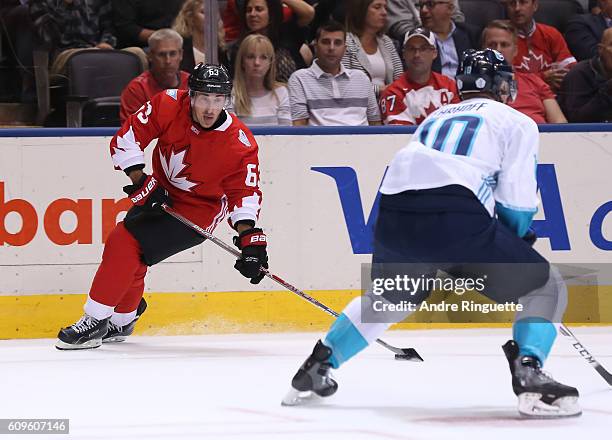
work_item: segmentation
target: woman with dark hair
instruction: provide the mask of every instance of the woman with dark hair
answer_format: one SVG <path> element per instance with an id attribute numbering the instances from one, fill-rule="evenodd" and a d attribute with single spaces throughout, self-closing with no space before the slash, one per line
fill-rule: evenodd
<path id="1" fill-rule="evenodd" d="M 346 18 L 347 33 L 346 42 L 346 51 L 342 61 L 343 65 L 347 68 L 358 69 L 363 71 L 368 75 L 374 87 L 377 98 L 383 90 L 396 79 L 400 77 L 403 71 L 402 63 L 392 40 L 384 32 L 387 25 L 387 0 L 353 0 L 351 7 L 346 10 Z"/>
<path id="2" fill-rule="evenodd" d="M 314 16 L 314 9 L 303 0 L 250 0 L 237 3 L 241 24 L 241 39 L 231 47 L 231 68 L 235 65 L 236 54 L 242 40 L 249 34 L 262 34 L 269 38 L 275 49 L 276 80 L 280 82 L 287 82 L 289 77 L 294 71 L 308 66 L 312 61 L 312 54 L 305 42 L 305 35 L 306 29 L 302 27 L 309 23 Z M 291 11 L 289 21 L 284 21 L 285 14 L 283 8 L 283 2 Z"/>

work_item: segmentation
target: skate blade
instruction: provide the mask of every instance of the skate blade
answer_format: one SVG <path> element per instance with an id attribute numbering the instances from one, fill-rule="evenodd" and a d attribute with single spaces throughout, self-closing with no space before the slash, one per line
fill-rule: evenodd
<path id="1" fill-rule="evenodd" d="M 114 336 L 116 337 L 111 337 L 103 339 L 102 338 L 102 343 L 115 343 L 124 342 L 127 338 L 127 336 Z"/>
<path id="2" fill-rule="evenodd" d="M 578 397 L 574 396 L 563 397 L 556 400 L 550 405 L 540 400 L 542 396 L 540 393 L 524 393 L 519 396 L 519 411 L 520 415 L 526 418 L 543 419 L 557 418 L 576 417 L 581 415 L 582 411 L 578 403 Z"/>
<path id="3" fill-rule="evenodd" d="M 311 391 L 299 391 L 291 387 L 286 395 L 283 399 L 281 403 L 282 406 L 300 406 L 314 403 L 321 400 L 323 398 Z"/>
<path id="4" fill-rule="evenodd" d="M 100 347 L 102 343 L 101 339 L 96 339 L 92 340 L 79 344 L 70 344 L 62 341 L 58 339 L 55 346 L 58 350 L 77 350 L 92 349 Z"/>

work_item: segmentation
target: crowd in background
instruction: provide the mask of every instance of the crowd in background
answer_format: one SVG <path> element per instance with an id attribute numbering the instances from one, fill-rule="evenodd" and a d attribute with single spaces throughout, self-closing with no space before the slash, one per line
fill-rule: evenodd
<path id="1" fill-rule="evenodd" d="M 454 78 L 463 50 L 488 47 L 498 50 L 515 68 L 518 92 L 511 106 L 539 123 L 602 122 L 612 121 L 612 0 L 567 0 L 575 4 L 576 13 L 559 29 L 533 19 L 542 0 L 483 0 L 483 7 L 502 7 L 501 16 L 479 23 L 462 10 L 460 0 L 229 0 L 220 2 L 220 14 L 215 18 L 218 62 L 226 66 L 234 81 L 231 109 L 249 125 L 365 125 L 392 124 L 417 125 L 433 110 L 459 100 Z M 49 73 L 55 92 L 50 125 L 63 125 L 66 82 L 70 80 L 66 62 L 84 49 L 120 50 L 138 58 L 141 74 L 130 80 L 120 96 L 120 121 L 143 106 L 154 94 L 169 88 L 187 88 L 188 73 L 200 62 L 208 62 L 203 0 L 3 0 L 0 8 L 2 47 L 0 62 L 0 101 L 36 102 L 36 91 L 32 52 L 41 48 L 49 52 Z"/>

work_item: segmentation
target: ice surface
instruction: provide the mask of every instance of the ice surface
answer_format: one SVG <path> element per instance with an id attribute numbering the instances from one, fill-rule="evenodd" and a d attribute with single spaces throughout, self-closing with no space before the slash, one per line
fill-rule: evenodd
<path id="1" fill-rule="evenodd" d="M 132 337 L 125 343 L 104 346 L 95 350 L 61 352 L 55 349 L 52 340 L 18 340 L 0 341 L 0 418 L 70 418 L 70 435 L 0 436 L 0 440 L 12 438 L 129 439 L 352 439 L 468 439 L 499 440 L 525 438 L 561 440 L 587 438 L 607 438 L 612 427 L 612 389 L 573 349 L 561 334 L 545 367 L 559 381 L 578 387 L 584 412 L 583 417 L 560 420 L 525 420 L 518 417 L 507 364 L 500 347 L 510 337 L 509 329 L 388 331 L 383 338 L 395 346 L 415 347 L 425 359 L 424 363 L 395 361 L 392 353 L 375 344 L 335 372 L 340 385 L 337 394 L 310 407 L 289 408 L 279 406 L 293 374 L 311 350 L 320 334 L 265 334 L 171 337 Z M 588 328 L 575 328 L 575 334 L 603 365 L 612 370 L 612 327 Z"/>

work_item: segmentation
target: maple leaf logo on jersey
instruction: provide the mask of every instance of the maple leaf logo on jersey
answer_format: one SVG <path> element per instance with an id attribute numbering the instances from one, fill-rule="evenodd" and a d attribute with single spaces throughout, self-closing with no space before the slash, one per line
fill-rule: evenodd
<path id="1" fill-rule="evenodd" d="M 115 163 L 122 163 L 126 161 L 133 160 L 135 155 L 134 150 L 138 151 L 142 154 L 139 147 L 140 142 L 136 141 L 134 133 L 131 125 L 129 129 L 123 136 L 117 135 L 116 146 L 113 146 L 112 153 L 113 159 Z"/>
<path id="2" fill-rule="evenodd" d="M 543 54 L 537 55 L 531 50 L 529 50 L 528 56 L 523 56 L 521 64 L 516 69 L 525 72 L 536 73 L 550 69 L 550 64 L 545 60 Z"/>
<path id="3" fill-rule="evenodd" d="M 386 120 L 390 121 L 394 119 L 408 121 L 415 125 L 421 122 L 427 115 L 443 105 L 448 104 L 452 99 L 453 93 L 445 89 L 436 89 L 432 86 L 427 86 L 416 90 L 410 90 L 404 97 L 403 102 L 406 108 L 399 115 L 389 115 Z"/>
<path id="4" fill-rule="evenodd" d="M 119 150 L 124 152 L 132 149 L 134 144 L 140 145 L 140 142 L 136 141 L 134 133 L 131 124 L 129 130 L 122 136 L 117 136 L 117 144 L 114 148 L 116 154 L 120 154 L 115 150 Z"/>
<path id="5" fill-rule="evenodd" d="M 179 177 L 183 170 L 189 166 L 189 164 L 185 164 L 184 157 L 187 149 L 175 153 L 172 149 L 170 152 L 170 156 L 167 160 L 161 150 L 159 153 L 161 164 L 168 181 L 174 186 L 185 191 L 191 191 L 191 188 L 202 182 L 193 182 L 183 176 Z"/>

